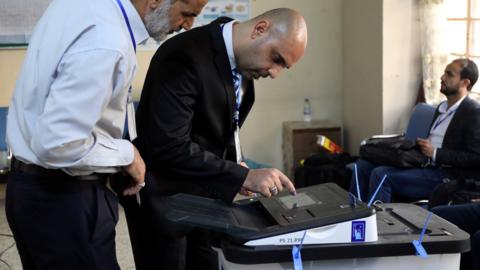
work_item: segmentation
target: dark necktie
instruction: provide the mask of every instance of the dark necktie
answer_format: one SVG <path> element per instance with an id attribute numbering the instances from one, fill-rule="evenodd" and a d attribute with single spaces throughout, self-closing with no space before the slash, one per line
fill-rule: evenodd
<path id="1" fill-rule="evenodd" d="M 241 89 L 241 74 L 235 67 L 233 70 L 232 68 L 232 73 L 233 83 L 236 99 L 237 108 L 239 108 L 242 100 Z"/>

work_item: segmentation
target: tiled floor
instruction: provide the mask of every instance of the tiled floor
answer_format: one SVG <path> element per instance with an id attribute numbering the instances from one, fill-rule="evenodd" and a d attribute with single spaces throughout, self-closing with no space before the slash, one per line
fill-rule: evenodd
<path id="1" fill-rule="evenodd" d="M 0 270 L 21 270 L 22 268 L 11 232 L 6 220 L 4 205 L 5 184 L 0 184 Z M 121 269 L 128 270 L 135 269 L 126 222 L 123 211 L 120 207 L 120 218 L 117 227 L 117 235 L 116 239 L 117 251 L 117 256 Z"/>

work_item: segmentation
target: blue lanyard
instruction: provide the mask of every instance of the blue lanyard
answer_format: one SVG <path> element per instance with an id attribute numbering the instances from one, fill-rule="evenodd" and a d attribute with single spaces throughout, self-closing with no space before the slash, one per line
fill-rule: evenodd
<path id="1" fill-rule="evenodd" d="M 120 1 L 121 0 L 116 0 L 121 10 L 126 24 L 128 28 L 131 39 L 134 49 L 135 53 L 136 51 L 136 43 L 130 23 L 128 17 L 124 8 L 124 7 Z"/>
<path id="2" fill-rule="evenodd" d="M 447 119 L 453 115 L 453 113 L 455 113 L 457 109 L 454 110 L 450 112 L 443 118 L 436 122 L 433 128 L 433 130 L 434 130 Z"/>

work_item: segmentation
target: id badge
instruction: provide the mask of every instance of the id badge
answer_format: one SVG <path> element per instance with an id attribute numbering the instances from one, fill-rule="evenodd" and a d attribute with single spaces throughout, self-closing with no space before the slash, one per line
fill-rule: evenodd
<path id="1" fill-rule="evenodd" d="M 130 140 L 131 141 L 133 141 L 137 136 L 135 118 L 135 110 L 133 100 L 131 93 L 132 92 L 129 92 L 127 100 L 127 118 L 128 132 Z"/>
<path id="2" fill-rule="evenodd" d="M 239 164 L 243 161 L 241 149 L 239 134 L 239 128 L 237 124 L 237 127 L 235 131 L 234 132 L 235 147 L 236 153 L 236 158 L 237 164 Z"/>

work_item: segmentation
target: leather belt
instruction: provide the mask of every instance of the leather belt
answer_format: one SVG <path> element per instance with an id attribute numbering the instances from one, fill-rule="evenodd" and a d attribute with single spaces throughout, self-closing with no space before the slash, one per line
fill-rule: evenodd
<path id="1" fill-rule="evenodd" d="M 12 156 L 11 165 L 12 171 L 19 171 L 25 173 L 35 175 L 44 178 L 55 180 L 66 179 L 84 181 L 102 181 L 102 182 L 106 181 L 111 174 L 93 173 L 89 175 L 76 176 L 72 176 L 63 171 L 59 169 L 47 169 L 43 167 L 33 164 L 27 164 L 19 160 Z"/>

